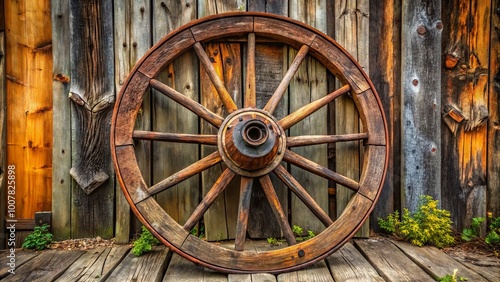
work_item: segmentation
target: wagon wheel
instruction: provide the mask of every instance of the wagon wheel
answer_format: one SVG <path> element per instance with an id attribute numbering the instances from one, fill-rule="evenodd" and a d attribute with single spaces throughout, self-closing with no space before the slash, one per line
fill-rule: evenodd
<path id="1" fill-rule="evenodd" d="M 382 107 L 373 85 L 354 59 L 333 40 L 315 29 L 287 18 L 261 13 L 230 13 L 197 20 L 171 33 L 154 46 L 133 69 L 118 96 L 113 115 L 111 135 L 112 152 L 115 169 L 123 191 L 132 209 L 146 227 L 163 243 L 180 255 L 198 264 L 225 272 L 281 272 L 301 268 L 323 258 L 338 249 L 354 235 L 368 217 L 380 193 L 387 166 L 388 155 L 387 142 L 387 127 Z M 218 150 L 152 186 L 147 186 L 139 170 L 134 151 L 134 139 L 201 144 L 217 146 Z M 150 87 L 157 90 L 219 129 L 217 135 L 202 135 L 139 131 L 133 128 L 145 93 Z M 181 54 L 193 48 L 229 114 L 225 116 L 218 115 L 156 79 L 160 71 Z M 296 71 L 306 55 L 311 56 L 324 65 L 344 86 L 278 120 L 273 114 Z M 218 196 L 236 175 L 241 176 L 239 211 L 234 249 L 228 249 L 199 239 L 189 233 Z M 214 70 L 202 46 L 206 42 L 242 35 L 247 40 L 247 86 L 243 108 L 238 108 Z M 350 93 L 361 118 L 364 132 L 352 134 L 287 137 L 286 130 L 338 97 Z M 272 38 L 299 50 L 282 81 L 263 109 L 256 109 L 255 42 L 257 38 Z M 154 199 L 154 195 L 192 176 L 196 175 L 218 163 L 224 163 L 227 167 L 183 226 L 171 218 Z M 256 253 L 244 248 L 251 189 L 255 180 L 260 183 L 289 246 L 280 249 Z M 364 160 L 359 183 L 292 152 L 291 147 L 357 140 L 364 143 Z M 327 215 L 294 177 L 281 165 L 283 161 L 340 184 L 355 192 L 344 212 L 334 221 Z M 270 180 L 269 174 L 275 174 L 313 213 L 326 227 L 325 231 L 306 241 L 297 243 Z"/>

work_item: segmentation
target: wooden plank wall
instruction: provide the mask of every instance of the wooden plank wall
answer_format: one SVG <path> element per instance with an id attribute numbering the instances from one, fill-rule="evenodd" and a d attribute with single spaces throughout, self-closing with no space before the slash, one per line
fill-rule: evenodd
<path id="1" fill-rule="evenodd" d="M 109 81 L 113 92 L 119 91 L 128 72 L 147 49 L 170 31 L 192 20 L 206 15 L 239 10 L 260 11 L 288 16 L 310 24 L 334 37 L 352 53 L 370 75 L 381 97 L 388 120 L 390 140 L 390 164 L 381 198 L 372 216 L 371 227 L 376 229 L 376 219 L 402 207 L 416 208 L 419 195 L 428 194 L 440 199 L 444 208 L 449 209 L 458 228 L 465 227 L 473 216 L 485 215 L 488 210 L 499 217 L 500 168 L 496 159 L 500 158 L 499 53 L 499 0 L 486 1 L 472 0 L 455 1 L 441 0 L 398 1 L 394 0 L 310 1 L 243 0 L 177 1 L 128 0 L 113 2 L 112 49 L 114 56 L 113 74 Z M 19 210 L 18 217 L 33 218 L 35 211 L 52 210 L 56 239 L 90 236 L 117 237 L 117 241 L 124 242 L 141 227 L 129 210 L 113 178 L 88 196 L 78 186 L 68 173 L 75 160 L 74 120 L 78 117 L 67 96 L 72 86 L 71 67 L 70 8 L 70 0 L 23 2 L 4 0 L 5 31 L 0 19 L 0 41 L 5 36 L 5 60 L 0 55 L 0 65 L 5 64 L 6 76 L 0 75 L 0 88 L 6 83 L 6 101 L 1 103 L 8 115 L 5 129 L 6 141 L 0 144 L 7 147 L 6 162 L 0 159 L 1 165 L 12 164 L 17 166 L 18 198 L 25 208 Z M 158 144 L 142 141 L 136 144 L 137 155 L 146 183 L 153 184 L 208 153 L 210 149 L 191 145 Z M 181 110 L 165 96 L 147 94 L 137 122 L 137 128 L 186 133 L 212 131 L 189 112 Z M 183 222 L 213 183 L 215 174 L 205 174 L 200 178 L 193 178 L 159 194 L 156 199 L 176 219 Z M 235 100 L 240 104 L 245 74 L 238 64 L 246 60 L 246 50 L 232 43 L 215 43 L 205 46 L 207 54 L 213 58 L 215 68 L 231 90 Z M 196 55 L 189 51 L 166 69 L 159 78 L 177 90 L 198 99 L 198 92 L 213 93 L 212 86 L 200 71 Z M 211 241 L 234 237 L 238 189 L 228 188 L 205 217 L 206 234 Z M 270 95 L 296 53 L 281 45 L 257 43 L 257 62 L 267 62 L 257 71 L 263 75 L 257 78 L 270 88 L 262 89 L 258 96 Z M 362 154 L 361 145 L 338 145 L 317 150 L 319 163 L 326 165 L 327 157 L 337 161 L 336 171 L 354 178 L 359 176 Z M 334 85 L 312 59 L 304 62 L 290 88 L 290 94 L 300 91 L 319 93 Z M 253 237 L 281 236 L 277 225 L 264 222 L 272 214 L 261 191 L 256 187 L 251 209 L 262 213 L 251 213 L 248 232 Z M 330 119 L 324 128 L 314 127 L 315 132 L 347 132 L 346 121 L 355 130 L 363 130 L 349 101 L 339 100 L 329 108 Z M 334 217 L 341 212 L 350 195 L 337 186 L 335 204 L 328 201 L 326 180 L 305 178 L 324 188 L 316 197 L 319 204 Z M 285 189 L 277 187 L 284 209 L 290 210 L 292 223 L 314 230 L 319 228 L 316 222 L 301 219 L 300 213 L 308 211 Z M 278 111 L 283 116 L 307 101 L 288 100 L 288 92 Z M 211 108 L 221 108 L 217 98 L 199 101 Z M 192 159 L 180 158 L 181 151 L 193 151 Z M 354 169 L 344 165 L 354 161 Z M 38 9 L 26 9 L 30 4 Z"/>
<path id="2" fill-rule="evenodd" d="M 9 1 L 4 2 L 5 22 L 5 55 L 6 100 L 2 107 L 7 106 L 6 143 L 7 159 L 6 164 L 15 166 L 16 182 L 16 218 L 33 219 L 36 211 L 50 211 L 52 206 L 52 190 L 51 186 L 52 172 L 52 86 L 50 82 L 52 78 L 51 10 L 49 1 Z"/>
<path id="3" fill-rule="evenodd" d="M 4 13 L 0 13 L 0 170 L 1 168 L 0 177 L 0 199 L 6 199 L 7 193 L 5 178 L 7 169 L 6 158 L 6 90 L 5 61 L 5 17 Z M 6 212 L 6 201 L 2 200 L 0 203 L 0 219 L 4 219 Z M 6 245 L 6 233 L 0 231 L 0 248 Z M 0 220 L 0 230 L 5 230 L 5 220 Z M 4 7 L 4 1 L 0 0 L 0 7 Z"/>

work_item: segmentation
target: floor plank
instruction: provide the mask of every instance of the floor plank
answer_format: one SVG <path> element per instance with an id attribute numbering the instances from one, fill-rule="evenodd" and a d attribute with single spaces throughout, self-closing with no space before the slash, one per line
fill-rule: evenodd
<path id="1" fill-rule="evenodd" d="M 82 251 L 78 251 L 74 250 L 70 251 L 63 251 L 49 250 L 41 253 L 41 254 L 30 260 L 30 262 L 23 265 L 16 269 L 15 275 L 10 275 L 1 281 L 11 282 L 14 281 L 52 281 L 56 279 L 66 271 L 73 262 L 77 260 L 82 255 L 86 252 Z"/>
<path id="2" fill-rule="evenodd" d="M 129 252 L 119 265 L 116 267 L 105 281 L 110 281 L 123 282 L 127 281 L 144 282 L 161 282 L 166 269 L 168 260 L 167 257 L 169 252 L 168 248 L 161 246 L 155 246 L 152 251 L 137 258 L 132 252 Z"/>
<path id="3" fill-rule="evenodd" d="M 363 255 L 373 266 L 382 277 L 387 281 L 401 282 L 406 281 L 432 281 L 434 280 L 394 245 L 389 240 L 383 239 L 367 239 L 363 240 L 354 240 L 355 244 Z"/>
<path id="4" fill-rule="evenodd" d="M 332 275 L 335 281 L 385 281 L 377 272 L 376 270 L 363 256 L 351 243 L 347 243 L 338 251 L 327 257 L 326 262 L 329 266 Z"/>
<path id="5" fill-rule="evenodd" d="M 308 281 L 323 282 L 332 282 L 334 281 L 326 264 L 323 260 L 301 270 L 284 273 L 277 275 L 277 281 L 280 282 Z"/>
<path id="6" fill-rule="evenodd" d="M 18 268 L 35 257 L 41 253 L 33 251 L 18 249 L 17 248 L 14 254 L 15 258 L 15 267 Z M 10 274 L 8 270 L 12 268 L 7 264 L 10 263 L 10 257 L 9 259 L 10 252 L 6 251 L 4 251 L 0 252 L 0 278 L 6 277 L 6 276 Z"/>
<path id="7" fill-rule="evenodd" d="M 176 254 L 173 254 L 172 259 L 169 265 L 166 273 L 163 279 L 163 282 L 175 282 L 179 281 L 186 282 L 193 282 L 204 281 L 209 282 L 224 281 L 224 282 L 228 281 L 227 275 L 213 271 L 197 265 L 180 256 Z"/>
<path id="8" fill-rule="evenodd" d="M 404 242 L 393 241 L 394 244 L 400 249 L 412 260 L 434 278 L 437 279 L 453 273 L 454 269 L 458 269 L 457 275 L 465 277 L 470 281 L 488 281 L 474 271 L 468 268 L 436 248 L 431 246 L 426 246 L 420 247 Z M 500 275 L 496 277 L 499 279 Z"/>
<path id="9" fill-rule="evenodd" d="M 89 250 L 76 261 L 57 281 L 63 282 L 66 281 L 80 282 L 87 281 L 98 281 L 106 279 L 109 275 L 118 265 L 130 249 L 130 246 L 115 246 L 113 247 L 99 247 Z"/>
<path id="10" fill-rule="evenodd" d="M 460 251 L 455 251 L 447 254 L 456 260 L 473 270 L 485 278 L 490 281 L 498 281 L 500 276 L 500 259 L 492 256 L 488 257 L 484 255 L 477 255 L 473 253 L 468 253 Z"/>

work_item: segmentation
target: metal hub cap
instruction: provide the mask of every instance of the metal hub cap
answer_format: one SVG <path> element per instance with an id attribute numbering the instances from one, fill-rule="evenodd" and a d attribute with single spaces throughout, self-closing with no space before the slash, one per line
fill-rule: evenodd
<path id="1" fill-rule="evenodd" d="M 282 160 L 286 142 L 284 131 L 275 118 L 264 111 L 256 109 L 243 109 L 233 113 L 226 118 L 218 133 L 218 148 L 223 160 L 230 169 L 239 174 L 248 177 L 255 177 L 265 175 L 274 169 Z"/>

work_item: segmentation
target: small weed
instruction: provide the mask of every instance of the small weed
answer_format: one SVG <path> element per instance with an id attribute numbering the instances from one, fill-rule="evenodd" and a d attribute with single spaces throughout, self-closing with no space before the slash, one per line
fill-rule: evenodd
<path id="1" fill-rule="evenodd" d="M 43 250 L 52 242 L 53 238 L 53 234 L 52 234 L 48 231 L 49 225 L 45 224 L 41 225 L 43 226 L 36 226 L 34 227 L 34 231 L 27 236 L 24 241 L 21 248 L 30 249 Z"/>
<path id="2" fill-rule="evenodd" d="M 153 246 L 160 243 L 159 242 L 149 231 L 146 227 L 142 226 L 142 231 L 140 236 L 135 242 L 134 240 L 133 247 L 132 252 L 133 252 L 135 256 L 140 256 L 143 254 L 152 250 L 152 246 Z"/>
<path id="3" fill-rule="evenodd" d="M 480 237 L 480 229 L 481 225 L 486 219 L 482 217 L 477 217 L 472 219 L 472 222 L 470 228 L 466 228 L 463 230 L 461 238 L 466 241 L 470 241 L 479 237 Z"/>
<path id="4" fill-rule="evenodd" d="M 486 237 L 485 242 L 489 245 L 496 247 L 494 246 L 500 246 L 500 217 L 493 218 L 493 217 L 492 213 L 488 213 L 488 219 L 490 223 L 489 226 L 489 232 Z"/>
<path id="5" fill-rule="evenodd" d="M 203 239 L 205 237 L 204 230 L 204 225 L 201 225 L 200 230 L 199 228 L 199 231 L 197 227 L 194 227 L 190 232 L 191 235 L 196 236 L 201 239 Z"/>
<path id="6" fill-rule="evenodd" d="M 458 276 L 457 275 L 458 269 L 454 269 L 453 274 L 448 274 L 443 277 L 439 278 L 438 277 L 438 281 L 443 282 L 450 282 L 467 281 L 468 279 L 469 278 Z"/>
<path id="7" fill-rule="evenodd" d="M 267 238 L 268 243 L 272 246 L 278 246 L 285 242 L 285 239 L 279 238 L 281 239 L 271 238 Z"/>

